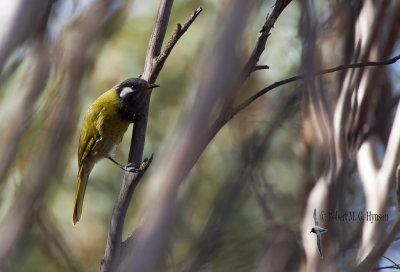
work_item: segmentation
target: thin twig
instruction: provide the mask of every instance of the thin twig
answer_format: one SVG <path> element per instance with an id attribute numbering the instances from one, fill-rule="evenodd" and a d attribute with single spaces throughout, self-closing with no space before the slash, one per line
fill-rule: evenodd
<path id="1" fill-rule="evenodd" d="M 157 62 L 164 63 L 167 57 L 168 57 L 172 50 L 175 45 L 179 39 L 187 30 L 201 12 L 203 8 L 199 7 L 191 14 L 191 15 L 188 19 L 183 25 L 177 24 L 177 26 L 173 34 L 170 39 L 165 46 L 162 52 L 156 59 Z"/>
<path id="2" fill-rule="evenodd" d="M 255 94 L 233 109 L 231 114 L 230 119 L 243 109 L 253 102 L 255 100 L 266 93 L 280 86 L 296 81 L 310 77 L 322 75 L 339 71 L 349 69 L 358 68 L 362 68 L 370 66 L 382 66 L 392 64 L 396 62 L 400 59 L 400 54 L 390 59 L 382 61 L 373 61 L 357 63 L 350 64 L 340 65 L 336 67 L 323 70 L 313 73 L 306 73 L 297 75 L 274 83 L 263 89 L 259 91 Z"/>
<path id="3" fill-rule="evenodd" d="M 275 4 L 274 8 L 271 14 L 267 16 L 265 23 L 260 31 L 261 34 L 258 39 L 251 55 L 243 70 L 243 77 L 245 78 L 249 76 L 252 71 L 254 71 L 254 68 L 258 62 L 261 55 L 264 51 L 267 40 L 270 34 L 271 29 L 274 27 L 275 23 L 282 12 L 285 8 L 292 0 L 278 0 Z"/>
<path id="4" fill-rule="evenodd" d="M 374 268 L 373 270 L 378 271 L 378 270 L 391 269 L 399 269 L 395 266 L 393 265 L 391 266 L 387 266 Z"/>
<path id="5" fill-rule="evenodd" d="M 394 264 L 394 266 L 398 269 L 400 269 L 400 268 L 399 264 L 398 264 L 391 259 L 385 256 L 382 257 L 386 259 L 389 261 Z"/>
<path id="6" fill-rule="evenodd" d="M 162 67 L 159 62 L 156 61 L 156 58 L 160 55 L 167 28 L 172 7 L 173 3 L 173 0 L 161 0 L 160 3 L 156 20 L 151 37 L 149 43 L 148 50 L 146 56 L 144 71 L 142 77 L 150 83 L 154 83 Z M 147 106 L 149 101 L 146 101 Z M 142 158 L 140 155 L 140 159 Z"/>

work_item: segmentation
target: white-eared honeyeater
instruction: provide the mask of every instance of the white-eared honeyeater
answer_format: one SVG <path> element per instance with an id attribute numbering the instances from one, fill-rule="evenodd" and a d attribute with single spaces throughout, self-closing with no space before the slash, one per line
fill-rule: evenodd
<path id="1" fill-rule="evenodd" d="M 116 164 L 125 171 L 133 171 L 136 169 L 134 165 L 123 165 L 116 162 L 112 157 L 114 151 L 116 147 L 121 141 L 130 123 L 132 123 L 136 114 L 141 114 L 140 108 L 148 92 L 159 85 L 151 84 L 145 80 L 140 78 L 128 78 L 101 95 L 91 106 L 85 116 L 80 135 L 78 151 L 78 167 L 79 165 L 77 192 L 76 192 L 73 216 L 73 224 L 76 224 L 81 218 L 84 197 L 89 175 L 96 162 L 103 158 L 107 158 Z"/>

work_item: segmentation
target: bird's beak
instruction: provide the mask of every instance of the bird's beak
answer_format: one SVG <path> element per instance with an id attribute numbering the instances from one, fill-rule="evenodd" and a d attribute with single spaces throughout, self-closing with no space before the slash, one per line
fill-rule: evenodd
<path id="1" fill-rule="evenodd" d="M 153 89 L 154 88 L 161 87 L 159 85 L 155 84 L 149 84 L 151 85 L 147 88 L 149 89 Z"/>

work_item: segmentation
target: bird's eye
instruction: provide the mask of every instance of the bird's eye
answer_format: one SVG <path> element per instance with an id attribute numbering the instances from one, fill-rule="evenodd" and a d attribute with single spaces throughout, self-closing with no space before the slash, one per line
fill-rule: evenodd
<path id="1" fill-rule="evenodd" d="M 121 90 L 120 95 L 121 96 L 119 97 L 124 98 L 135 91 L 135 90 L 130 87 L 125 87 Z"/>

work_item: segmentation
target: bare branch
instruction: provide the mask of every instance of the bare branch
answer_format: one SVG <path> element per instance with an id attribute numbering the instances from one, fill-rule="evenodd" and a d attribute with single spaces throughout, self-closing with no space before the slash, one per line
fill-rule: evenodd
<path id="1" fill-rule="evenodd" d="M 153 159 L 153 154 L 149 160 L 145 159 L 141 165 L 139 172 L 126 172 L 123 184 L 119 195 L 114 207 L 108 233 L 107 242 L 104 256 L 101 263 L 100 271 L 114 271 L 117 266 L 120 259 L 121 244 L 122 236 L 123 225 L 125 216 L 134 191 L 137 185 L 144 174 L 150 165 Z M 126 182 L 124 181 L 129 178 L 132 182 Z"/>
<path id="2" fill-rule="evenodd" d="M 139 173 L 126 172 L 123 181 L 119 195 L 114 207 L 109 227 L 106 247 L 104 256 L 101 263 L 100 271 L 114 271 L 120 258 L 120 254 L 122 239 L 122 232 L 126 214 L 134 191 L 144 173 L 140 176 Z M 158 75 L 155 71 L 156 63 L 154 59 L 159 55 L 165 35 L 173 2 L 173 0 L 162 0 L 160 3 L 155 25 L 150 39 L 145 62 L 144 72 L 141 77 L 153 83 Z M 150 96 L 148 96 L 143 105 L 142 114 L 137 115 L 134 120 L 134 124 L 131 141 L 128 163 L 132 163 L 136 165 L 141 165 L 143 154 L 147 124 Z"/>
<path id="3" fill-rule="evenodd" d="M 253 69 L 252 71 L 254 71 L 267 69 L 271 68 L 267 65 L 256 65 Z"/>
<path id="4" fill-rule="evenodd" d="M 203 9 L 199 6 L 191 15 L 188 19 L 183 25 L 177 24 L 175 31 L 172 36 L 168 42 L 165 46 L 163 51 L 162 52 L 156 59 L 156 61 L 161 63 L 163 64 L 171 52 L 173 48 L 182 35 L 186 32 L 189 27 L 194 21 Z"/>
<path id="5" fill-rule="evenodd" d="M 254 71 L 254 68 L 258 62 L 261 55 L 264 51 L 267 40 L 270 34 L 271 29 L 274 27 L 275 23 L 282 12 L 285 8 L 292 0 L 278 0 L 275 4 L 274 8 L 271 15 L 267 16 L 266 21 L 262 28 L 260 32 L 261 34 L 257 41 L 257 42 L 249 59 L 243 70 L 243 77 L 245 78 L 250 75 L 251 72 Z"/>
<path id="6" fill-rule="evenodd" d="M 296 81 L 304 79 L 309 77 L 318 76 L 348 69 L 361 68 L 372 66 L 382 66 L 392 64 L 396 62 L 400 59 L 400 54 L 390 59 L 382 61 L 373 61 L 365 62 L 350 64 L 340 65 L 336 67 L 327 69 L 313 73 L 306 73 L 297 75 L 274 83 L 263 89 L 259 91 L 255 94 L 234 108 L 229 119 L 230 119 L 240 111 L 245 108 L 255 100 L 266 93 L 280 86 Z"/>
<path id="7" fill-rule="evenodd" d="M 137 173 L 126 172 L 124 177 L 122 186 L 117 200 L 114 207 L 108 233 L 107 243 L 104 256 L 101 263 L 100 271 L 113 271 L 118 264 L 121 257 L 125 256 L 128 247 L 127 242 L 122 246 L 122 233 L 125 217 L 136 186 L 140 181 L 147 168 L 152 160 L 152 155 L 148 162 L 145 161 L 141 164 L 143 155 L 149 108 L 150 94 L 142 106 L 142 113 L 135 117 L 128 162 L 136 165 L 142 165 L 144 170 Z M 173 0 L 163 0 L 160 4 L 154 28 L 149 43 L 145 64 L 144 72 L 141 77 L 152 83 L 154 83 L 165 61 L 176 43 L 189 27 L 201 11 L 201 7 L 197 9 L 183 26 L 178 28 L 164 50 L 160 57 L 160 54 L 168 23 L 173 3 Z M 125 251 L 121 255 L 121 248 Z"/>
<path id="8" fill-rule="evenodd" d="M 173 0 L 162 0 L 160 3 L 157 16 L 155 25 L 150 39 L 145 63 L 144 72 L 142 77 L 151 83 L 153 83 L 161 70 L 162 65 L 161 65 L 156 61 L 156 57 L 158 57 L 161 52 L 162 46 L 165 36 L 173 3 Z M 138 159 L 141 160 L 142 156 Z"/>

